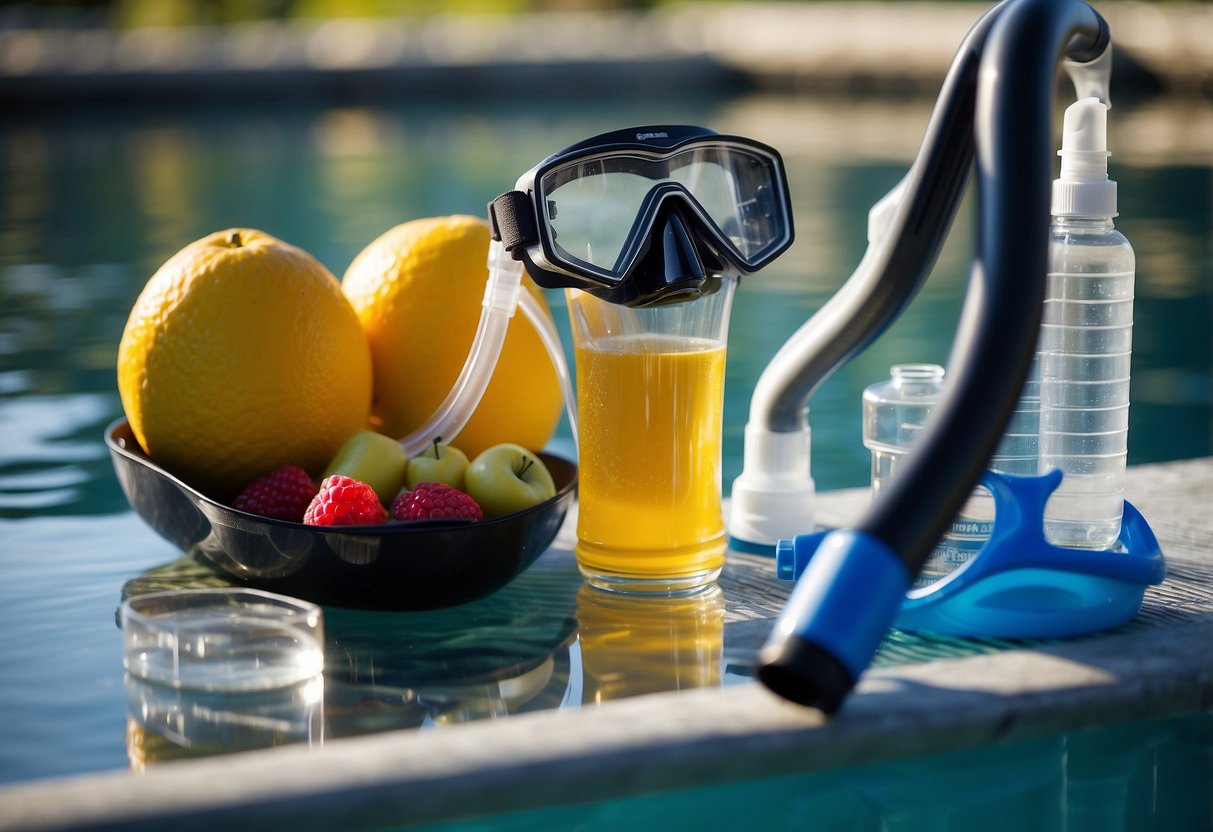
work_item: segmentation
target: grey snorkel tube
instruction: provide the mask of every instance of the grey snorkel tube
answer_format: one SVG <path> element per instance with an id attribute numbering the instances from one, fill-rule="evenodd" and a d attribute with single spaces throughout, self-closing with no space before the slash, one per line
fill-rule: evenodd
<path id="1" fill-rule="evenodd" d="M 984 43 L 1001 5 L 986 13 L 969 31 L 953 59 L 925 133 L 919 155 L 902 181 L 872 209 L 869 221 L 868 248 L 853 274 L 833 297 L 795 333 L 778 352 L 756 384 L 745 429 L 744 467 L 732 487 L 729 529 L 733 548 L 772 552 L 777 541 L 814 527 L 813 484 L 809 471 L 810 441 L 807 407 L 810 396 L 840 366 L 875 340 L 912 301 L 934 266 L 962 198 L 974 158 L 975 89 Z"/>
<path id="2" fill-rule="evenodd" d="M 974 87 L 972 123 L 954 126 L 975 136 L 978 213 L 976 248 L 965 304 L 949 364 L 949 380 L 942 401 L 898 476 L 887 485 L 856 528 L 827 534 L 798 583 L 760 656 L 758 676 L 769 688 L 789 699 L 830 712 L 837 709 L 868 664 L 896 615 L 909 584 L 979 479 L 1003 432 L 1026 377 L 1034 352 L 1044 298 L 1052 161 L 1052 101 L 1057 69 L 1063 58 L 1083 64 L 1103 56 L 1110 42 L 1104 20 L 1081 0 L 1010 0 L 984 17 L 965 42 L 980 50 L 980 60 L 967 82 Z M 869 334 L 869 341 L 898 311 L 895 303 L 887 319 Z M 955 209 L 940 213 L 945 222 L 941 237 Z"/>

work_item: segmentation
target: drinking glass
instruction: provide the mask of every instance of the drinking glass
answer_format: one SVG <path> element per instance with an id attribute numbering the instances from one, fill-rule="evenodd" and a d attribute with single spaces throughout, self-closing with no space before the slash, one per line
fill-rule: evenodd
<path id="1" fill-rule="evenodd" d="M 609 303 L 579 290 L 567 290 L 574 346 L 579 420 L 579 509 L 575 553 L 586 582 L 603 589 L 626 592 L 685 593 L 713 584 L 723 567 L 727 543 L 721 501 L 721 449 L 726 341 L 729 315 L 736 279 L 726 276 L 714 292 L 691 299 L 638 308 Z"/>

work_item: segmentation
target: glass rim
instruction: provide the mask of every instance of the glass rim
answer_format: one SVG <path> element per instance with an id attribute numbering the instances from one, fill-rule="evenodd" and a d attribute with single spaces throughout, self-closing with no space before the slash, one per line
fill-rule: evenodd
<path id="1" fill-rule="evenodd" d="M 125 598 L 119 609 L 123 663 L 128 675 L 141 681 L 181 691 L 242 694 L 295 686 L 324 672 L 324 616 L 320 604 L 259 589 L 244 587 L 208 587 L 164 590 Z"/>
<path id="2" fill-rule="evenodd" d="M 243 598 L 258 599 L 266 605 L 278 609 L 283 617 L 305 614 L 322 613 L 322 607 L 315 603 L 298 598 L 251 587 L 204 587 L 199 588 L 171 589 L 133 595 L 124 599 L 120 606 L 124 621 L 154 622 L 164 618 L 168 614 L 186 612 L 208 606 L 205 602 L 210 599 L 238 599 Z M 138 608 L 143 605 L 155 602 L 171 602 L 155 611 Z M 165 627 L 161 620 L 156 626 L 166 629 L 177 629 L 174 627 Z"/>

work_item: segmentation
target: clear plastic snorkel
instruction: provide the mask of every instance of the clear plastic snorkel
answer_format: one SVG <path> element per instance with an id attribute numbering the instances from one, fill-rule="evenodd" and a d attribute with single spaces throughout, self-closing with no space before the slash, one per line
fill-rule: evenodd
<path id="1" fill-rule="evenodd" d="M 610 302 L 631 306 L 661 305 L 716 292 L 722 277 L 749 274 L 768 264 L 791 244 L 792 228 L 787 185 L 778 152 L 758 142 L 692 126 L 667 125 L 621 130 L 591 138 L 554 154 L 520 177 L 516 188 L 491 201 L 488 216 L 494 232 L 488 255 L 488 275 L 477 332 L 459 377 L 429 420 L 399 441 L 410 456 L 421 452 L 437 438 L 454 439 L 472 416 L 495 370 L 510 319 L 520 307 L 543 341 L 558 375 L 573 436 L 576 442 L 576 407 L 572 383 L 560 338 L 550 317 L 520 283 L 525 270 L 544 288 L 579 287 Z M 578 195 L 578 184 L 596 176 L 602 181 L 626 182 L 619 190 Z M 603 235 L 601 219 L 608 207 L 626 221 Z M 578 257 L 565 248 L 571 238 L 583 245 Z M 570 224 L 578 205 L 591 216 Z M 565 208 L 558 218 L 553 211 L 557 191 Z M 618 252 L 607 263 L 600 252 Z M 562 242 L 555 242 L 559 225 Z"/>
<path id="2" fill-rule="evenodd" d="M 522 287 L 523 265 L 512 258 L 499 240 L 490 240 L 487 260 L 488 274 L 478 327 L 465 364 L 447 396 L 428 421 L 399 441 L 409 457 L 419 454 L 440 437 L 451 441 L 464 428 L 479 404 L 497 365 L 510 321 L 519 307 L 539 336 L 548 353 L 559 380 L 571 432 L 576 443 L 576 404 L 571 380 L 560 337 L 551 318 L 533 295 Z"/>

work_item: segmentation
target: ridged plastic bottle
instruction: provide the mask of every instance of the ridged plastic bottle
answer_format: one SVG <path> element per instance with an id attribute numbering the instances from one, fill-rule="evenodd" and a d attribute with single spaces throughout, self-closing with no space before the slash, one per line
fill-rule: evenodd
<path id="1" fill-rule="evenodd" d="M 1040 471 L 1061 468 L 1064 479 L 1046 507 L 1045 532 L 1051 542 L 1068 547 L 1110 548 L 1119 536 L 1123 505 L 1126 462 L 1135 259 L 1130 243 L 1112 224 L 1117 212 L 1115 182 L 1107 178 L 1106 106 L 1096 98 L 1085 98 L 1068 107 L 1064 119 L 1060 178 L 1054 182 L 1047 290 L 1038 355 L 1041 399 Z"/>
<path id="2" fill-rule="evenodd" d="M 863 441 L 872 454 L 871 483 L 874 496 L 896 473 L 899 462 L 908 452 L 926 425 L 942 394 L 945 372 L 942 366 L 931 364 L 906 364 L 892 367 L 890 380 L 869 386 L 864 392 L 862 413 Z M 983 546 L 992 531 L 994 515 L 993 498 L 979 485 L 928 557 L 914 584 L 915 588 L 930 585 L 965 563 Z M 992 469 L 1011 474 L 1032 475 L 1037 473 L 1039 406 L 1035 363 L 990 465 Z"/>
<path id="3" fill-rule="evenodd" d="M 1020 476 L 1034 476 L 1038 473 L 1040 412 L 1039 373 L 1038 361 L 1034 359 L 1018 399 L 999 443 L 987 466 L 991 471 Z M 984 486 L 978 485 L 974 490 L 940 543 L 944 549 L 952 569 L 970 559 L 984 544 L 992 532 L 995 513 L 994 498 Z"/>

